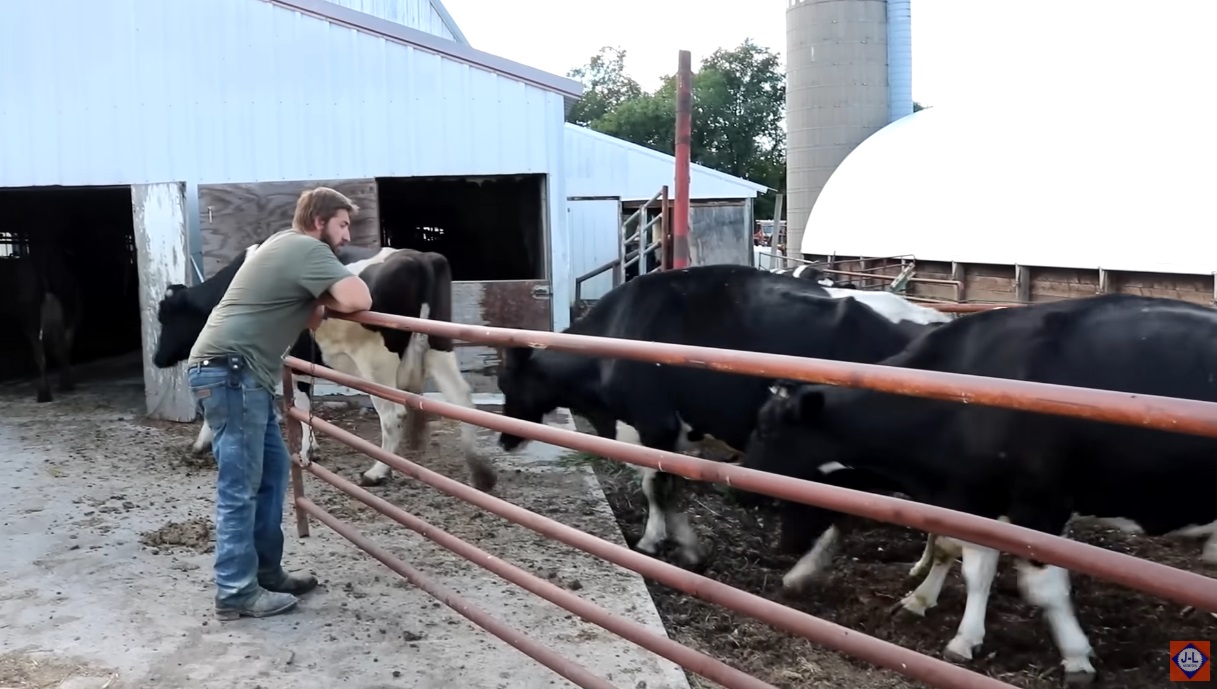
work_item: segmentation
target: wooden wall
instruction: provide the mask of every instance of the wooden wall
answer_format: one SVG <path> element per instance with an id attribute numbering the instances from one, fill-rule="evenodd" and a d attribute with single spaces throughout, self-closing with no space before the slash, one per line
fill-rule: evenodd
<path id="1" fill-rule="evenodd" d="M 350 180 L 290 181 L 240 184 L 199 185 L 199 207 L 204 276 L 211 276 L 252 243 L 261 242 L 275 232 L 290 227 L 297 200 L 303 191 L 320 186 L 328 186 L 348 196 L 361 209 L 355 216 L 351 232 L 351 243 L 362 246 L 380 247 L 380 226 L 376 181 L 370 178 Z"/>
<path id="2" fill-rule="evenodd" d="M 694 203 L 690 204 L 689 239 L 690 264 L 696 266 L 716 264 L 730 264 L 751 265 L 753 259 L 752 244 L 753 224 L 750 204 L 746 200 L 737 202 L 710 202 Z"/>
<path id="3" fill-rule="evenodd" d="M 918 260 L 914 277 L 947 280 L 963 280 L 962 300 L 970 302 L 1009 302 L 1032 303 L 1090 296 L 1106 292 L 1173 298 L 1209 306 L 1215 304 L 1214 279 L 1212 275 L 1171 274 L 988 264 L 965 264 Z M 915 283 L 909 285 L 908 295 L 947 300 L 956 300 L 956 290 L 952 285 Z M 857 270 L 875 259 L 837 256 L 841 270 Z M 881 272 L 894 276 L 899 272 L 898 267 L 891 267 Z M 823 256 L 814 256 L 813 260 L 828 260 Z"/>

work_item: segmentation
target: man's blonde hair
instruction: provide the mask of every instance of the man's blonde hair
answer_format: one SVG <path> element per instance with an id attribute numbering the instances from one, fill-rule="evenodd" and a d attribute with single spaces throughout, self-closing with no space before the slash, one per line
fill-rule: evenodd
<path id="1" fill-rule="evenodd" d="M 352 217 L 359 211 L 358 206 L 345 195 L 329 187 L 318 187 L 302 193 L 297 202 L 292 224 L 294 229 L 301 231 L 313 231 L 315 227 L 315 221 L 319 220 L 325 223 L 331 219 L 341 210 L 346 210 Z"/>

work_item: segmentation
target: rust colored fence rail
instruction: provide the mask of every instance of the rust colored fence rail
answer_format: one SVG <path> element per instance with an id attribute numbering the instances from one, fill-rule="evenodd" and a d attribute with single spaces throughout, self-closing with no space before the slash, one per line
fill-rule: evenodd
<path id="1" fill-rule="evenodd" d="M 289 357 L 288 368 L 430 413 L 675 474 L 949 536 L 1084 573 L 1207 611 L 1217 611 L 1217 580 L 1060 537 L 943 508 L 731 466 L 465 408 L 397 390 Z M 1177 399 L 929 371 L 537 331 L 462 325 L 365 312 L 333 318 L 443 336 L 482 344 L 542 348 L 755 375 L 869 388 L 887 392 L 1063 415 L 1217 438 L 1217 404 Z M 287 416 L 335 438 L 405 474 L 513 522 L 698 597 L 742 613 L 809 640 L 932 685 L 954 689 L 984 689 L 1013 686 L 972 671 L 827 622 L 555 522 L 405 460 L 288 404 Z M 643 637 L 631 640 L 729 688 L 768 686 L 729 667 L 710 664 L 668 646 L 651 648 Z M 489 558 L 475 548 L 370 495 L 366 504 L 481 565 Z M 579 611 L 545 595 L 550 592 L 540 588 L 532 591 L 615 633 L 608 613 L 589 603 Z M 303 494 L 302 472 L 297 465 L 293 472 L 299 532 L 307 534 L 306 514 L 316 509 Z M 528 588 L 530 575 L 505 564 L 496 574 Z M 305 469 L 361 500 L 361 495 L 329 479 L 334 475 L 312 464 Z M 578 671 L 546 656 L 560 673 Z M 290 378 L 285 378 L 284 395 L 291 395 Z M 299 464 L 298 441 L 293 442 L 294 457 Z M 289 433 L 300 432 L 295 424 L 288 424 Z"/>
<path id="2" fill-rule="evenodd" d="M 584 532 L 505 501 L 388 452 L 377 445 L 285 403 L 286 417 L 302 422 L 390 466 L 394 470 L 519 525 L 660 582 L 823 645 L 930 684 L 948 689 L 1015 689 L 1011 685 L 949 663 L 849 629 L 743 591 Z M 476 419 L 505 417 L 432 400 L 379 385 L 289 356 L 285 362 L 289 368 L 419 409 L 460 418 L 455 410 L 476 415 Z M 294 466 L 293 485 L 297 504 L 305 500 L 298 440 L 292 440 Z M 713 679 L 705 666 L 670 658 L 689 670 Z M 588 611 L 592 622 L 610 630 L 603 611 Z M 574 447 L 577 440 L 594 437 L 561 429 L 548 429 L 575 436 L 571 442 L 559 443 Z M 732 676 L 714 679 L 728 688 L 759 686 L 733 683 Z M 308 524 L 298 513 L 299 535 L 308 535 Z M 320 476 L 320 468 L 311 463 L 303 469 Z M 518 422 L 528 428 L 547 429 L 536 423 Z M 285 400 L 293 386 L 285 375 Z M 617 441 L 594 438 L 615 445 L 626 445 Z M 368 505 L 383 514 L 380 505 Z"/>
<path id="3" fill-rule="evenodd" d="M 449 323 L 370 312 L 332 316 L 354 322 L 436 335 L 493 346 L 519 346 L 698 368 L 773 378 L 865 388 L 885 392 L 1068 416 L 1217 438 L 1217 403 L 950 373 L 780 355 L 529 330 Z"/>

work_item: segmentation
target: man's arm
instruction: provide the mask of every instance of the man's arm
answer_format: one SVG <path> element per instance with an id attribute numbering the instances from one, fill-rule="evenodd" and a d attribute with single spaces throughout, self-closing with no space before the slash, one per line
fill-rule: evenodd
<path id="1" fill-rule="evenodd" d="M 336 311 L 346 313 L 371 309 L 372 299 L 367 284 L 358 276 L 350 275 L 336 282 L 324 293 L 319 297 L 318 301 L 327 308 Z"/>
<path id="2" fill-rule="evenodd" d="M 360 278 L 352 273 L 337 259 L 329 248 L 318 242 L 306 255 L 300 268 L 298 281 L 319 304 L 339 312 L 347 313 L 371 309 L 372 299 L 367 284 Z"/>

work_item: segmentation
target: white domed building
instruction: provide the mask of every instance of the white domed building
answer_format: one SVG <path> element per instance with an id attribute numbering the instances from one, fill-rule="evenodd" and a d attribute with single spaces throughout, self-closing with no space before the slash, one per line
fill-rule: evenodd
<path id="1" fill-rule="evenodd" d="M 1169 104 L 1147 104 L 1117 111 L 1081 110 L 1075 107 L 965 110 L 933 107 L 896 120 L 862 141 L 835 170 L 814 202 L 799 248 L 806 260 L 845 262 L 841 270 L 873 269 L 882 258 L 901 256 L 916 260 L 916 276 L 960 284 L 912 282 L 910 295 L 969 301 L 1040 301 L 1115 291 L 1182 298 L 1212 304 L 1217 257 L 1216 147 L 1211 125 L 1179 118 Z"/>

